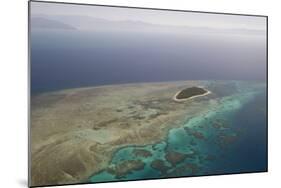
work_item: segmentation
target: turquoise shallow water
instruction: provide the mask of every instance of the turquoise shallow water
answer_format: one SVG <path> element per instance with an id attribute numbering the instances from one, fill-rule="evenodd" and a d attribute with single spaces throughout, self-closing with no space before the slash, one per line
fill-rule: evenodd
<path id="1" fill-rule="evenodd" d="M 266 89 L 264 84 L 257 83 L 231 82 L 227 84 L 218 85 L 211 82 L 203 82 L 204 85 L 217 94 L 214 100 L 219 105 L 209 105 L 207 110 L 199 115 L 188 120 L 182 126 L 170 130 L 166 139 L 153 145 L 141 146 L 129 146 L 121 149 L 116 152 L 111 162 L 110 166 L 117 165 L 125 161 L 132 160 L 141 160 L 145 165 L 143 169 L 135 170 L 128 172 L 125 176 L 117 177 L 104 170 L 90 178 L 89 182 L 99 182 L 143 179 L 204 175 L 231 173 L 254 172 L 263 171 L 267 170 L 267 133 L 266 110 Z M 184 155 L 183 159 L 178 161 L 173 165 L 165 156 L 173 151 Z M 164 173 L 150 166 L 154 160 L 161 160 L 166 169 Z M 141 157 L 134 154 L 134 149 L 143 149 L 150 152 L 152 156 Z"/>

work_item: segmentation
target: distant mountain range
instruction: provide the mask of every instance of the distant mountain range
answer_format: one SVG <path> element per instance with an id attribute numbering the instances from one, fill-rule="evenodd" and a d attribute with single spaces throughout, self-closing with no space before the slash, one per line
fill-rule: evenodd
<path id="1" fill-rule="evenodd" d="M 87 16 L 83 16 L 61 15 L 33 15 L 31 18 L 31 24 L 32 28 L 67 29 L 90 30 L 112 30 L 137 31 L 160 32 L 166 32 L 195 33 L 201 32 L 208 33 L 212 33 L 235 34 L 247 34 L 256 35 L 265 34 L 265 30 L 261 30 L 240 28 L 225 29 L 219 28 L 204 27 L 182 26 L 167 25 L 155 24 L 139 21 L 135 21 L 127 20 L 117 21 L 109 20 Z"/>
<path id="2" fill-rule="evenodd" d="M 56 20 L 47 19 L 42 17 L 32 17 L 31 20 L 31 24 L 32 28 L 37 28 L 54 29 L 63 29 L 72 30 L 76 29 L 76 28 L 72 26 Z"/>

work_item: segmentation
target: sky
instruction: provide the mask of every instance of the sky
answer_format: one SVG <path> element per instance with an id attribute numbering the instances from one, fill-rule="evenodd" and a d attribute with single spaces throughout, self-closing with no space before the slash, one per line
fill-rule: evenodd
<path id="1" fill-rule="evenodd" d="M 77 5 L 69 4 L 53 3 L 31 2 L 31 15 L 45 15 L 43 16 L 53 15 L 88 16 L 96 18 L 101 18 L 114 21 L 121 21 L 125 20 L 138 21 L 154 24 L 177 26 L 205 27 L 221 29 L 241 29 L 264 30 L 266 29 L 266 18 L 264 17 L 233 15 L 214 14 L 206 13 L 187 12 L 173 11 L 155 10 L 147 9 L 123 8 L 97 6 Z"/>

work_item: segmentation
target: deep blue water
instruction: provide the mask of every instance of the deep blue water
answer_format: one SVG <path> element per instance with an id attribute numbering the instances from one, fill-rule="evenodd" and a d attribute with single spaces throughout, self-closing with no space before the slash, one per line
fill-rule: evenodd
<path id="1" fill-rule="evenodd" d="M 248 103 L 241 108 L 233 118 L 234 130 L 239 133 L 239 138 L 232 148 L 232 153 L 228 153 L 229 157 L 233 164 L 229 170 L 230 173 L 232 170 L 245 172 L 258 171 L 263 171 L 267 170 L 267 161 L 268 163 L 267 154 L 267 130 L 266 93 L 262 92 Z"/>
<path id="2" fill-rule="evenodd" d="M 207 172 L 203 172 L 201 173 L 214 174 L 234 173 L 253 172 L 258 172 L 267 171 L 267 131 L 266 96 L 265 91 L 261 91 L 258 95 L 252 98 L 248 101 L 238 110 L 228 114 L 224 113 L 216 115 L 216 118 L 224 119 L 227 125 L 229 125 L 227 130 L 214 133 L 216 137 L 212 139 L 217 140 L 219 135 L 230 136 L 234 135 L 233 141 L 227 142 L 217 150 L 217 146 L 211 143 L 207 144 L 209 151 L 212 155 L 217 156 L 217 160 L 211 161 L 207 164 Z M 207 121 L 203 125 L 211 124 L 211 122 Z M 218 130 L 210 130 L 214 132 Z"/>
<path id="3" fill-rule="evenodd" d="M 266 69 L 265 40 L 263 37 L 257 37 L 233 35 L 217 35 L 213 34 L 199 35 L 188 35 L 168 33 L 156 33 L 93 31 L 92 32 L 72 30 L 45 30 L 35 29 L 31 31 L 31 84 L 32 94 L 42 92 L 68 88 L 109 84 L 113 84 L 143 82 L 150 82 L 197 79 L 202 80 L 265 80 Z"/>

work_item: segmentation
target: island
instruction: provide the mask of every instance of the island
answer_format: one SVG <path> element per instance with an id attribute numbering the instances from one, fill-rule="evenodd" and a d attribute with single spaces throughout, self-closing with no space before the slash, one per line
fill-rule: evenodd
<path id="1" fill-rule="evenodd" d="M 179 91 L 174 95 L 173 100 L 179 102 L 188 100 L 194 98 L 202 96 L 206 96 L 206 95 L 210 94 L 210 91 L 207 90 L 201 87 L 190 87 Z"/>

